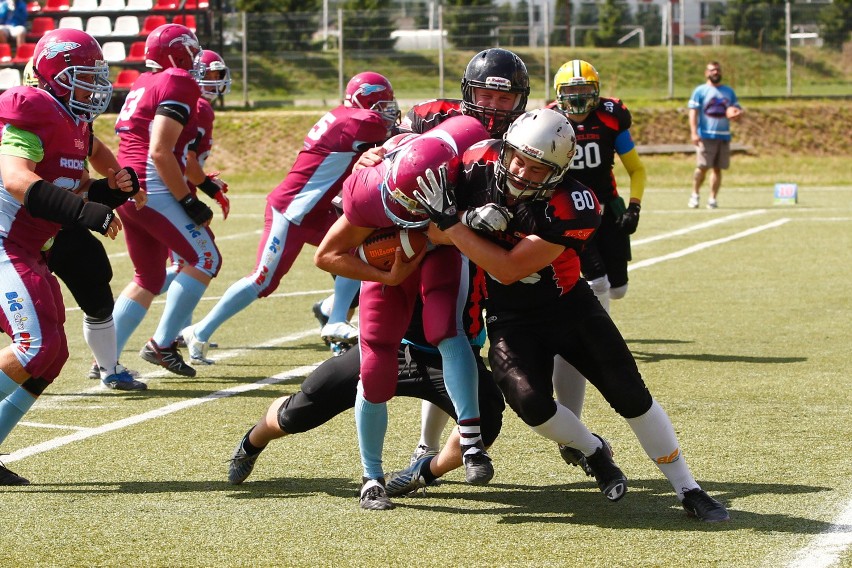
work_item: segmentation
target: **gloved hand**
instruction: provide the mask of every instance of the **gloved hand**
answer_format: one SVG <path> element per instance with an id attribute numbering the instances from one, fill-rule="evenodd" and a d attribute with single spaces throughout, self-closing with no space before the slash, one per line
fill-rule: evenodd
<path id="1" fill-rule="evenodd" d="M 448 173 L 446 165 L 439 167 L 437 177 L 431 168 L 425 171 L 426 180 L 421 176 L 417 176 L 417 182 L 421 191 L 414 191 L 414 198 L 425 208 L 430 219 L 443 231 L 459 222 L 454 194 L 448 183 Z"/>
<path id="2" fill-rule="evenodd" d="M 213 215 L 212 210 L 205 204 L 191 194 L 189 194 L 179 201 L 184 210 L 196 225 L 203 226 L 211 220 Z"/>
<path id="3" fill-rule="evenodd" d="M 462 223 L 471 229 L 488 232 L 505 231 L 513 215 L 505 207 L 490 203 L 474 209 L 467 210 L 462 216 Z"/>
<path id="4" fill-rule="evenodd" d="M 113 218 L 115 217 L 115 213 L 109 206 L 99 203 L 90 201 L 84 203 L 78 215 L 78 220 L 79 225 L 90 230 L 96 231 L 103 235 L 106 235 Z"/>
<path id="5" fill-rule="evenodd" d="M 230 209 L 230 205 L 229 198 L 225 194 L 226 190 L 224 189 L 216 194 L 215 194 L 214 198 L 220 206 L 222 210 L 223 214 L 223 220 L 227 219 Z M 227 188 L 227 185 L 224 186 Z"/>
<path id="6" fill-rule="evenodd" d="M 223 218 L 227 219 L 230 209 L 230 204 L 229 200 L 225 195 L 228 190 L 228 185 L 225 181 L 218 178 L 219 172 L 214 172 L 207 175 L 205 179 L 197 187 L 210 197 L 216 200 L 222 209 L 223 213 Z"/>
<path id="7" fill-rule="evenodd" d="M 639 203 L 630 203 L 623 215 L 618 220 L 618 225 L 623 231 L 629 235 L 634 233 L 637 229 L 641 207 Z"/>

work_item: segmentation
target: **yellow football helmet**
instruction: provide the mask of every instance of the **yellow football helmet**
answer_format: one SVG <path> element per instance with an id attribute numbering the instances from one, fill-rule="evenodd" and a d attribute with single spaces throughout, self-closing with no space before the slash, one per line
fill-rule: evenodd
<path id="1" fill-rule="evenodd" d="M 22 81 L 23 85 L 34 87 L 39 87 L 39 82 L 34 73 L 33 58 L 30 58 L 27 63 L 23 71 Z"/>
<path id="2" fill-rule="evenodd" d="M 590 63 L 582 60 L 572 60 L 561 66 L 556 73 L 554 79 L 554 86 L 559 107 L 568 114 L 585 114 L 591 112 L 598 106 L 600 97 L 600 80 L 598 72 Z M 593 92 L 584 92 L 588 90 L 583 88 L 583 92 L 577 92 L 577 87 L 584 87 L 591 84 L 594 88 Z"/>

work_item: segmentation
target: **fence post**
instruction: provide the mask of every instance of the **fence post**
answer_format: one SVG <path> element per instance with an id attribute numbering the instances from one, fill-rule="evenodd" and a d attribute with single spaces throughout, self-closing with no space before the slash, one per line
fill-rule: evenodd
<path id="1" fill-rule="evenodd" d="M 668 70 L 668 98 L 672 100 L 674 96 L 673 75 L 673 29 L 672 6 L 669 1 L 666 6 L 667 21 L 669 25 L 667 34 L 668 46 L 668 56 L 667 60 Z"/>
<path id="2" fill-rule="evenodd" d="M 549 0 L 543 0 L 542 15 L 544 42 L 544 103 L 546 104 L 548 100 L 549 87 L 550 83 L 550 71 L 549 36 Z"/>
<path id="3" fill-rule="evenodd" d="M 791 45 L 791 8 L 789 0 L 785 0 L 785 27 L 786 49 L 786 94 L 788 98 L 792 95 L 792 68 Z"/>
<path id="4" fill-rule="evenodd" d="M 337 12 L 338 22 L 338 65 L 339 87 L 339 101 L 343 102 L 345 94 L 344 88 L 344 36 L 343 13 L 342 9 L 338 8 Z"/>
<path id="5" fill-rule="evenodd" d="M 243 86 L 243 102 L 244 108 L 248 108 L 251 105 L 248 97 L 248 76 L 247 53 L 247 15 L 245 11 L 241 12 L 242 42 L 242 64 Z"/>
<path id="6" fill-rule="evenodd" d="M 438 6 L 438 18 L 439 40 L 438 46 L 439 64 L 439 98 L 444 98 L 444 58 L 443 39 L 444 35 L 443 16 L 443 3 L 439 1 Z"/>

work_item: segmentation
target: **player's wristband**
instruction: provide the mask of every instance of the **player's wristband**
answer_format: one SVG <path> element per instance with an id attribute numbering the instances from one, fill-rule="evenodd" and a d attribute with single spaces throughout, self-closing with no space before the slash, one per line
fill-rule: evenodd
<path id="1" fill-rule="evenodd" d="M 195 186 L 208 196 L 215 199 L 216 194 L 221 191 L 221 187 L 213 181 L 209 177 L 205 177 L 204 181 L 203 181 Z"/>

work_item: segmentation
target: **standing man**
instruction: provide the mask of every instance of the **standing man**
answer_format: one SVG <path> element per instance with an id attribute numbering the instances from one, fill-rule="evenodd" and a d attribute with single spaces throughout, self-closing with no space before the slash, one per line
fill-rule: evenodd
<path id="1" fill-rule="evenodd" d="M 710 194 L 707 204 L 708 209 L 717 209 L 717 195 L 721 185 L 721 170 L 728 169 L 730 161 L 730 142 L 731 138 L 730 121 L 735 121 L 741 118 L 743 112 L 733 88 L 721 83 L 722 79 L 721 65 L 716 61 L 712 61 L 707 64 L 705 71 L 706 82 L 695 89 L 689 101 L 689 119 L 692 143 L 697 147 L 697 166 L 693 178 L 693 191 L 687 206 L 691 208 L 699 208 L 699 192 L 705 178 L 707 170 L 712 168 Z"/>

